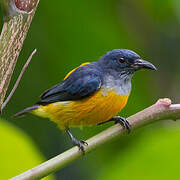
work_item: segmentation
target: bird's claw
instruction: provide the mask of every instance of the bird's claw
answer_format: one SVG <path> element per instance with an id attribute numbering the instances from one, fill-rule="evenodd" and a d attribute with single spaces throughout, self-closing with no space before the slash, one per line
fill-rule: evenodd
<path id="1" fill-rule="evenodd" d="M 87 146 L 88 146 L 88 143 L 86 141 L 82 140 L 80 140 L 81 143 Z"/>
<path id="2" fill-rule="evenodd" d="M 131 130 L 131 126 L 129 122 L 127 122 L 129 121 L 124 118 L 119 116 L 115 116 L 114 118 L 113 116 L 113 119 L 115 123 L 115 124 L 120 123 L 123 127 L 124 128 L 128 131 L 129 134 Z"/>
<path id="3" fill-rule="evenodd" d="M 84 155 L 85 151 L 84 145 L 88 146 L 87 145 L 89 144 L 85 141 L 83 140 L 79 140 L 75 139 L 73 140 L 73 144 L 79 147 L 79 151 L 80 149 L 83 153 Z"/>
<path id="4" fill-rule="evenodd" d="M 86 141 L 82 140 L 77 140 L 71 133 L 69 129 L 65 131 L 67 132 L 67 133 L 71 139 L 74 145 L 79 147 L 79 151 L 80 149 L 83 153 L 84 154 L 85 154 L 85 150 L 84 145 L 88 146 L 88 143 Z"/>

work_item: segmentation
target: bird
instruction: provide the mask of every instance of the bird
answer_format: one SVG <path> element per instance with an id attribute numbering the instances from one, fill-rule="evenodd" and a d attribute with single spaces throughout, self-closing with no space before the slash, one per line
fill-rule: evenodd
<path id="1" fill-rule="evenodd" d="M 108 52 L 101 57 L 100 57 L 98 61 L 85 63 L 82 64 L 78 67 L 69 72 L 61 82 L 42 93 L 40 100 L 32 106 L 26 108 L 14 115 L 16 117 L 29 113 L 45 118 L 47 118 L 56 123 L 60 130 L 67 132 L 72 141 L 73 144 L 78 146 L 84 153 L 85 145 L 88 145 L 86 141 L 77 139 L 71 134 L 70 128 L 75 127 L 82 127 L 103 124 L 110 121 L 114 121 L 116 123 L 120 123 L 130 133 L 130 124 L 126 118 L 116 115 L 126 106 L 131 90 L 131 80 L 136 71 L 143 69 L 157 70 L 155 66 L 151 63 L 142 59 L 138 54 L 131 50 L 125 49 L 115 49 Z"/>

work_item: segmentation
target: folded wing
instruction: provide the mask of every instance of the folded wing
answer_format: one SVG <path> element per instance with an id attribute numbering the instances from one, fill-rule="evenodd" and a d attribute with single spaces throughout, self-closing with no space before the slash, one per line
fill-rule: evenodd
<path id="1" fill-rule="evenodd" d="M 78 69 L 69 75 L 65 80 L 53 87 L 47 90 L 41 95 L 41 99 L 37 104 L 45 105 L 51 103 L 60 101 L 64 101 L 79 100 L 83 98 L 87 97 L 91 95 L 98 90 L 101 86 L 101 78 L 99 74 L 94 70 L 83 68 L 78 68 Z"/>

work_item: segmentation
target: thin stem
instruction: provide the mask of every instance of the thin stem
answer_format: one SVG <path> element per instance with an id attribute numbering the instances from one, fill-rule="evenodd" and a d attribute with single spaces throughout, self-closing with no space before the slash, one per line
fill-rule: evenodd
<path id="1" fill-rule="evenodd" d="M 5 107 L 13 95 L 19 84 L 22 77 L 30 62 L 33 56 L 36 52 L 38 50 L 35 49 L 31 54 L 23 67 L 20 73 L 14 86 L 7 98 L 4 102 L 1 107 L 1 113 Z"/>
<path id="2" fill-rule="evenodd" d="M 175 120 L 180 119 L 180 104 L 175 104 L 171 105 L 171 100 L 166 98 L 165 99 L 161 99 L 159 100 L 153 105 L 147 108 L 142 111 L 135 114 L 126 119 L 130 122 L 130 124 L 132 129 L 136 129 L 137 128 L 156 121 L 158 120 L 167 119 L 171 119 Z M 79 151 L 79 147 L 74 147 L 57 156 L 43 163 L 38 166 L 31 169 L 9 180 L 29 180 L 40 179 L 60 169 L 74 161 L 82 156 L 83 156 L 83 152 Z M 105 143 L 110 141 L 114 138 L 124 133 L 125 131 L 121 125 L 117 124 L 116 124 L 87 140 L 88 146 L 84 146 L 85 153 L 91 152 L 93 150 L 99 146 Z"/>

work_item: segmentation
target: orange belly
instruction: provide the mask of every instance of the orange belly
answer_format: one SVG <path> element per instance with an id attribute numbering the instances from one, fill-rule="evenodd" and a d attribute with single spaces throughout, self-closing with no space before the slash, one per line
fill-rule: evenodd
<path id="1" fill-rule="evenodd" d="M 57 123 L 60 129 L 64 130 L 70 127 L 81 126 L 85 126 L 94 125 L 107 121 L 117 114 L 126 104 L 128 99 L 128 95 L 117 95 L 115 91 L 109 91 L 102 89 L 97 92 L 91 96 L 81 100 L 73 101 L 56 102 L 45 106 L 41 106 L 37 109 L 33 111 L 33 113 L 42 117 L 47 117 L 49 118 L 56 123 Z M 102 93 L 103 90 L 106 93 Z"/>

